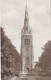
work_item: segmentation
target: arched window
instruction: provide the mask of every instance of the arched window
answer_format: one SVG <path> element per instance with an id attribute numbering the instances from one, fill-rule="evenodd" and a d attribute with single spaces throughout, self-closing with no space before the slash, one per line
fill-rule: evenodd
<path id="1" fill-rule="evenodd" d="M 25 44 L 26 46 L 26 38 L 24 42 Z"/>
<path id="2" fill-rule="evenodd" d="M 24 45 L 30 45 L 30 39 L 25 39 L 24 43 L 26 44 Z"/>
<path id="3" fill-rule="evenodd" d="M 28 65 L 29 65 L 30 62 L 29 57 L 26 57 L 25 61 L 27 66 Z"/>
<path id="4" fill-rule="evenodd" d="M 30 45 L 30 39 L 28 39 L 28 45 Z"/>

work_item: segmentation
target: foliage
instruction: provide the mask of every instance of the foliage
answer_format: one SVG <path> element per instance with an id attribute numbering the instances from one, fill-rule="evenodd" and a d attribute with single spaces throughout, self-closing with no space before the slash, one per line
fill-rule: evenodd
<path id="1" fill-rule="evenodd" d="M 11 39 L 8 39 L 7 35 L 6 37 L 4 30 L 3 32 L 3 28 L 1 28 L 1 73 L 5 75 L 10 74 L 15 75 L 16 73 L 17 75 L 20 70 L 21 61 L 21 57 L 17 50 L 16 49 L 12 44 L 10 40 Z M 2 74 L 2 76 L 3 76 L 3 75 Z"/>
<path id="2" fill-rule="evenodd" d="M 44 46 L 44 48 L 42 48 L 43 50 L 42 54 L 39 60 L 38 66 L 44 71 L 49 71 L 51 70 L 50 68 L 51 68 L 51 40 L 47 42 Z M 49 70 L 49 69 L 50 69 L 50 70 Z"/>

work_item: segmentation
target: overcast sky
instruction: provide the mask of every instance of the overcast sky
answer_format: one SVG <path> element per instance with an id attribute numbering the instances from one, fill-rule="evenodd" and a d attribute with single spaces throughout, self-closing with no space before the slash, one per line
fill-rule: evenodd
<path id="1" fill-rule="evenodd" d="M 29 23 L 31 30 L 32 28 L 33 34 L 33 49 L 35 61 L 37 61 L 40 56 L 42 52 L 42 48 L 45 43 L 49 41 L 47 40 L 51 40 L 51 35 L 50 20 L 50 0 L 27 0 L 28 11 L 29 17 Z M 1 1 L 0 5 L 1 3 L 1 12 L 0 13 L 1 17 L 0 21 L 0 25 L 2 25 L 4 29 L 6 34 L 10 39 L 15 47 L 17 48 L 18 52 L 20 52 L 21 44 L 21 29 L 22 29 L 24 24 L 25 10 L 26 4 L 26 0 L 0 0 Z"/>

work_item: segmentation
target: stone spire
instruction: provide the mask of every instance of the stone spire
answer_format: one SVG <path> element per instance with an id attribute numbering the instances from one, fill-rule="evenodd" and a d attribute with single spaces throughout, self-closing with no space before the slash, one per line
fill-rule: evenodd
<path id="1" fill-rule="evenodd" d="M 27 6 L 27 2 L 26 4 L 25 14 L 24 23 L 24 31 L 27 31 L 29 28 L 29 22 L 28 13 Z"/>

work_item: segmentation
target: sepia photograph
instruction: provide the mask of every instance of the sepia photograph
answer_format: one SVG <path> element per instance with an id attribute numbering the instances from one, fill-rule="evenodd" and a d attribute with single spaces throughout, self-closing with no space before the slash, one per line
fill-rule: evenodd
<path id="1" fill-rule="evenodd" d="M 0 14 L 0 73 L 1 71 L 0 76 L 0 80 L 51 80 L 51 34 L 50 17 L 50 0 L 0 0 L 0 6 L 1 4 L 0 11 L 1 9 Z"/>

